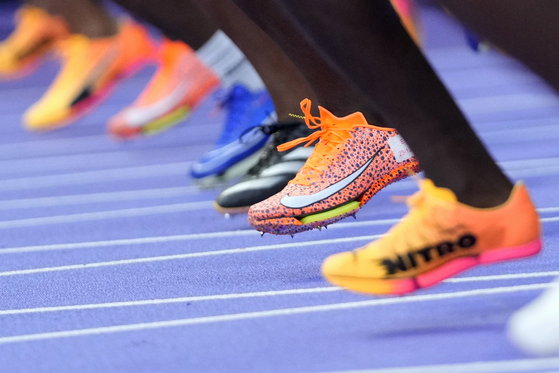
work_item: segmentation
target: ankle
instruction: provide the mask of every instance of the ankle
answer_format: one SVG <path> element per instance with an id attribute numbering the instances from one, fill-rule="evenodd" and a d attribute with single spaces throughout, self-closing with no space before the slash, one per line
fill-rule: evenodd
<path id="1" fill-rule="evenodd" d="M 504 175 L 496 175 L 490 179 L 488 178 L 478 178 L 474 180 L 454 180 L 434 181 L 435 186 L 447 188 L 453 191 L 456 196 L 458 201 L 469 206 L 479 208 L 489 208 L 499 206 L 506 202 L 509 197 L 514 186 Z"/>

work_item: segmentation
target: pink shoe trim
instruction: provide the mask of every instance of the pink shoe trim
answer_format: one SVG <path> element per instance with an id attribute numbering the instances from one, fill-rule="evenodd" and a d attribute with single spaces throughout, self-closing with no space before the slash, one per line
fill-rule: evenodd
<path id="1" fill-rule="evenodd" d="M 478 257 L 461 257 L 453 260 L 425 274 L 416 277 L 417 284 L 422 288 L 430 286 L 435 284 L 445 279 L 453 276 L 461 272 L 479 264 Z"/>
<path id="2" fill-rule="evenodd" d="M 534 255 L 541 251 L 542 243 L 540 238 L 536 240 L 526 244 L 510 248 L 504 248 L 491 250 L 484 252 L 479 255 L 479 263 L 484 264 L 496 262 L 505 260 L 509 260 L 518 258 L 522 258 Z"/>

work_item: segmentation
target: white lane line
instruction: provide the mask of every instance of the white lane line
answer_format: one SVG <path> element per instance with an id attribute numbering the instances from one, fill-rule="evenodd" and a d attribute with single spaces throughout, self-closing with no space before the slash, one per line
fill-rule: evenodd
<path id="1" fill-rule="evenodd" d="M 138 245 L 145 244 L 174 242 L 216 238 L 224 238 L 244 236 L 259 236 L 260 232 L 251 229 L 244 230 L 204 233 L 167 236 L 161 236 L 127 239 L 123 239 L 74 243 L 57 244 L 16 247 L 0 249 L 0 255 L 9 254 L 16 254 L 34 252 L 95 248 Z M 329 226 L 329 229 L 343 229 L 383 225 L 392 225 L 400 221 L 400 219 L 384 219 L 377 220 L 350 222 L 344 222 Z M 559 221 L 559 217 L 540 218 L 541 223 L 555 222 Z"/>
<path id="2" fill-rule="evenodd" d="M 57 250 L 67 250 L 93 248 L 110 247 L 125 246 L 145 244 L 176 242 L 202 239 L 221 238 L 228 238 L 242 236 L 258 236 L 261 234 L 254 230 L 241 230 L 239 231 L 233 231 L 193 234 L 189 234 L 168 236 L 162 236 L 128 239 L 124 239 L 75 243 L 43 245 L 19 247 L 0 249 L 0 254 L 11 254 L 48 251 Z"/>
<path id="3" fill-rule="evenodd" d="M 274 291 L 267 291 L 247 293 L 242 293 L 224 294 L 204 296 L 196 296 L 172 298 L 131 301 L 77 305 L 45 307 L 22 309 L 0 310 L 0 316 L 23 314 L 41 313 L 82 310 L 110 308 L 131 307 L 180 303 L 208 301 L 240 299 L 291 295 L 310 294 L 333 292 L 342 290 L 341 288 L 335 287 L 320 287 L 316 288 L 295 289 Z"/>
<path id="4" fill-rule="evenodd" d="M 53 175 L 0 180 L 0 191 L 4 191 L 37 189 L 50 187 L 87 184 L 130 180 L 148 178 L 155 178 L 167 176 L 185 175 L 188 168 L 191 162 L 178 162 L 173 163 L 134 167 L 111 169 L 81 172 L 64 174 Z"/>
<path id="5" fill-rule="evenodd" d="M 380 235 L 371 235 L 367 236 L 363 236 L 302 242 L 257 246 L 242 248 L 180 254 L 139 258 L 81 264 L 37 268 L 0 272 L 0 277 L 4 277 L 33 274 L 88 269 L 115 266 L 168 261 L 223 255 L 228 255 L 271 250 L 287 249 L 297 247 L 301 247 L 327 245 L 342 243 L 373 240 L 380 237 Z"/>
<path id="6" fill-rule="evenodd" d="M 544 372 L 553 373 L 548 369 L 555 369 L 559 368 L 559 358 L 554 357 L 548 358 L 541 358 L 514 360 L 490 361 L 485 361 L 465 363 L 448 364 L 405 367 L 398 367 L 374 369 L 356 370 L 320 372 L 323 373 L 496 373 L 519 372 Z"/>
<path id="7" fill-rule="evenodd" d="M 148 215 L 174 213 L 188 211 L 194 211 L 213 208 L 213 201 L 201 201 L 199 202 L 193 202 L 165 205 L 137 208 L 85 213 L 64 215 L 6 221 L 0 221 L 0 229 L 5 229 L 56 224 L 91 221 L 130 217 L 144 216 Z"/>
<path id="8" fill-rule="evenodd" d="M 90 204 L 99 203 L 128 201 L 177 197 L 200 193 L 199 188 L 192 186 L 186 186 L 184 187 L 175 187 L 125 191 L 71 195 L 22 199 L 4 200 L 0 200 L 0 210 L 6 210 L 34 208 Z"/>
<path id="9" fill-rule="evenodd" d="M 148 165 L 154 162 L 143 162 L 142 149 L 131 150 L 127 151 L 77 154 L 36 158 L 14 159 L 0 160 L 0 175 L 6 177 L 21 177 L 21 174 L 41 172 L 44 174 L 58 172 L 68 172 L 84 170 L 104 170 L 119 167 L 128 167 L 140 165 Z M 184 149 L 175 147 L 174 148 L 152 149 L 148 150 L 151 159 L 166 157 L 168 162 L 184 159 Z"/>
<path id="10" fill-rule="evenodd" d="M 510 286 L 445 293 L 409 296 L 330 304 L 315 306 L 311 306 L 232 314 L 181 319 L 102 327 L 42 333 L 0 337 L 0 344 L 5 344 L 64 338 L 138 331 L 206 324 L 265 318 L 272 317 L 289 316 L 331 311 L 346 310 L 389 305 L 453 299 L 480 296 L 521 292 L 538 290 L 550 287 L 553 283 Z"/>
<path id="11" fill-rule="evenodd" d="M 62 306 L 40 307 L 35 308 L 17 309 L 0 310 L 0 316 L 26 314 L 97 309 L 144 306 L 205 301 L 224 300 L 291 295 L 323 293 L 340 291 L 345 290 L 339 287 L 318 287 L 316 288 L 309 288 L 243 293 L 223 294 L 203 296 L 195 296 L 157 299 L 100 303 Z M 447 279 L 442 282 L 448 283 L 485 282 L 489 281 L 510 280 L 531 278 L 554 277 L 559 275 L 559 271 L 552 271 L 548 272 L 524 273 L 484 276 L 464 277 Z"/>
<path id="12" fill-rule="evenodd" d="M 36 189 L 59 186 L 109 182 L 125 180 L 148 178 L 154 178 L 165 176 L 184 175 L 192 162 L 177 162 L 172 163 L 144 166 L 109 169 L 52 175 L 17 178 L 0 180 L 0 191 L 5 191 L 27 189 Z M 559 157 L 555 158 L 549 158 L 502 162 L 497 163 L 507 172 L 516 177 L 527 177 L 544 175 L 547 173 L 556 173 L 559 169 Z"/>

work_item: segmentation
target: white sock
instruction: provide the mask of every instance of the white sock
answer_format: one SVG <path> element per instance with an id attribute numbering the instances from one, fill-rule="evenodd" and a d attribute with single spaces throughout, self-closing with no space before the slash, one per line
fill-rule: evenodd
<path id="1" fill-rule="evenodd" d="M 264 84 L 254 68 L 242 52 L 224 32 L 218 30 L 204 45 L 197 50 L 198 57 L 212 69 L 221 80 L 223 86 L 228 88 L 235 84 L 241 84 L 250 90 L 254 92 L 265 88 Z"/>

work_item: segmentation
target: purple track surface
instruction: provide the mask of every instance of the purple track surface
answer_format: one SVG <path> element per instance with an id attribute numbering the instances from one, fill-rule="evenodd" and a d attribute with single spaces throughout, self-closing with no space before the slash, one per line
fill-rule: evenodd
<path id="1" fill-rule="evenodd" d="M 122 85 L 102 107 L 72 126 L 51 133 L 28 134 L 20 126 L 20 114 L 43 93 L 59 67 L 50 61 L 31 77 L 0 84 L 0 295 L 0 372 L 349 372 L 547 372 L 559 370 L 559 359 L 528 359 L 506 339 L 505 324 L 511 313 L 536 297 L 559 271 L 559 197 L 556 192 L 559 179 L 559 98 L 539 78 L 508 57 L 496 53 L 476 54 L 467 49 L 461 28 L 437 9 L 423 8 L 427 55 L 496 158 L 512 178 L 525 180 L 541 212 L 545 234 L 545 251 L 533 259 L 478 268 L 435 287 L 401 298 L 376 298 L 353 294 L 330 286 L 320 277 L 319 266 L 327 255 L 360 246 L 385 231 L 406 212 L 405 206 L 389 202 L 390 195 L 412 194 L 417 188 L 413 181 L 403 181 L 378 194 L 354 219 L 333 225 L 330 229 L 287 237 L 263 236 L 252 230 L 243 216 L 225 219 L 211 208 L 217 190 L 198 191 L 187 178 L 188 164 L 209 148 L 219 132 L 220 118 L 207 118 L 213 103 L 209 100 L 187 122 L 172 131 L 137 142 L 117 143 L 105 136 L 106 119 L 133 100 L 154 70 L 148 67 Z M 4 35 L 10 30 L 11 9 L 0 10 Z"/>

